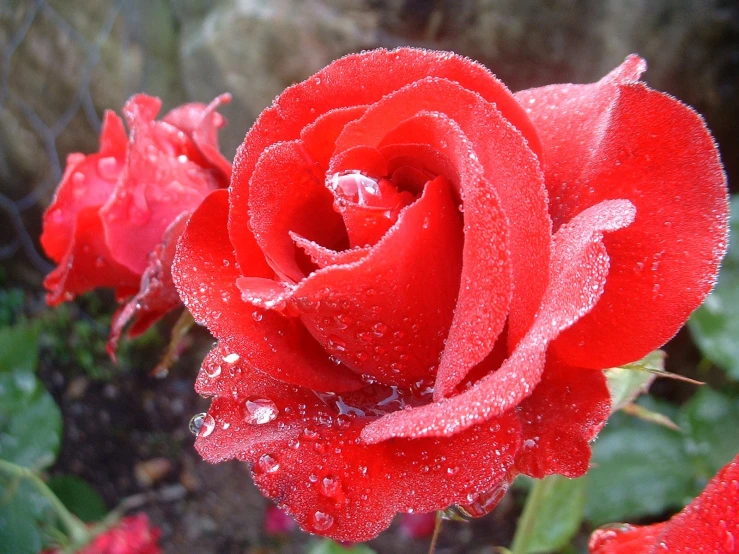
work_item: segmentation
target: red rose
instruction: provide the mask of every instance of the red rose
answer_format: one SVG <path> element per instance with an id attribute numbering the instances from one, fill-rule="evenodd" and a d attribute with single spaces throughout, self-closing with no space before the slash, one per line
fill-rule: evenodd
<path id="1" fill-rule="evenodd" d="M 736 510 L 739 505 L 739 455 L 734 460 L 725 466 L 708 484 L 703 492 L 689 505 L 669 521 L 648 526 L 637 526 L 625 525 L 600 529 L 594 532 L 590 540 L 589 547 L 591 554 L 638 554 L 667 553 L 674 554 L 715 553 L 728 553 L 735 552 L 739 538 L 739 515 Z"/>
<path id="2" fill-rule="evenodd" d="M 131 335 L 139 334 L 180 303 L 171 279 L 170 270 L 176 242 L 187 218 L 208 193 L 226 184 L 230 176 L 230 164 L 218 151 L 217 132 L 225 120 L 214 110 L 230 98 L 226 95 L 219 97 L 208 106 L 201 104 L 186 104 L 171 111 L 160 121 L 154 120 L 162 104 L 158 99 L 141 94 L 129 99 L 123 110 L 131 132 L 128 139 L 120 118 L 112 110 L 105 113 L 98 154 L 86 155 L 77 153 L 68 155 L 66 169 L 53 201 L 45 213 L 41 243 L 48 256 L 60 265 L 46 277 L 47 302 L 53 306 L 97 287 L 114 287 L 120 300 L 134 296 L 116 315 L 112 327 L 109 348 L 111 354 L 125 325 L 132 320 Z"/>
<path id="3" fill-rule="evenodd" d="M 159 539 L 161 532 L 158 528 L 150 526 L 148 518 L 145 514 L 138 514 L 124 518 L 114 526 L 98 535 L 87 545 L 81 549 L 76 551 L 76 554 L 160 554 Z M 61 550 L 51 550 L 47 554 L 61 554 Z"/>
<path id="4" fill-rule="evenodd" d="M 250 463 L 257 485 L 306 530 L 346 541 L 362 541 L 378 535 L 398 512 L 429 512 L 455 504 L 474 516 L 490 511 L 516 474 L 581 476 L 588 468 L 591 442 L 608 417 L 610 401 L 602 369 L 638 359 L 670 339 L 710 290 L 727 243 L 727 190 L 717 150 L 700 117 L 679 102 L 636 81 L 645 64 L 635 55 L 595 85 L 554 85 L 513 95 L 481 65 L 453 54 L 404 48 L 393 51 L 378 50 L 343 58 L 279 96 L 254 124 L 236 156 L 230 189 L 213 192 L 194 213 L 179 243 L 172 274 L 184 303 L 219 341 L 204 363 L 195 388 L 214 399 L 195 443 L 202 456 L 211 463 L 234 458 Z"/>

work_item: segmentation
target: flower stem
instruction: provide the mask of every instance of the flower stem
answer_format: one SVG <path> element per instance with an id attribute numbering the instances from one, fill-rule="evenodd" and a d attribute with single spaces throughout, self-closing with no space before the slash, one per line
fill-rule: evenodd
<path id="1" fill-rule="evenodd" d="M 56 514 L 68 532 L 69 536 L 73 543 L 78 544 L 83 544 L 89 541 L 90 535 L 84 523 L 76 516 L 69 511 L 49 487 L 40 478 L 36 473 L 29 469 L 4 460 L 0 459 L 0 472 L 21 479 L 26 479 L 30 481 L 38 491 L 48 500 Z"/>
<path id="2" fill-rule="evenodd" d="M 527 497 L 522 515 L 519 519 L 511 547 L 511 554 L 527 554 L 528 549 L 536 521 L 543 504 L 543 502 L 554 482 L 553 476 L 542 479 L 536 479 Z"/>
<path id="3" fill-rule="evenodd" d="M 437 511 L 436 516 L 434 529 L 429 549 L 429 554 L 434 554 L 435 552 L 437 543 L 442 526 L 443 522 L 443 515 L 442 511 Z"/>

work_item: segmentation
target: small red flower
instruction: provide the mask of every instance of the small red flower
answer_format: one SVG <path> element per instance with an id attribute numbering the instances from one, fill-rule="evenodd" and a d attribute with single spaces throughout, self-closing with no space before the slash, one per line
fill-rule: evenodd
<path id="1" fill-rule="evenodd" d="M 230 189 L 212 192 L 194 213 L 179 243 L 172 275 L 185 304 L 219 341 L 204 363 L 196 383 L 197 392 L 214 397 L 195 446 L 211 463 L 235 458 L 249 463 L 261 491 L 293 515 L 303 529 L 344 541 L 363 541 L 378 535 L 398 512 L 430 512 L 456 504 L 467 513 L 480 516 L 493 508 L 516 474 L 580 476 L 589 467 L 590 444 L 609 415 L 610 400 L 602 369 L 639 359 L 671 338 L 710 290 L 726 247 L 728 206 L 725 180 L 716 147 L 701 118 L 685 105 L 638 82 L 646 64 L 634 55 L 595 85 L 554 85 L 512 94 L 483 66 L 453 54 L 405 48 L 349 55 L 287 90 L 258 118 L 237 154 Z"/>
<path id="2" fill-rule="evenodd" d="M 159 539 L 161 532 L 158 528 L 150 526 L 148 518 L 145 514 L 137 514 L 122 519 L 118 524 L 95 537 L 92 542 L 76 552 L 76 554 L 160 554 Z M 61 554 L 61 550 L 45 551 L 49 554 Z"/>
<path id="3" fill-rule="evenodd" d="M 113 287 L 120 300 L 130 299 L 113 320 L 109 350 L 113 352 L 123 328 L 131 321 L 130 335 L 139 334 L 180 303 L 171 279 L 170 269 L 177 239 L 189 215 L 209 192 L 226 185 L 230 176 L 230 165 L 218 151 L 217 131 L 225 122 L 215 110 L 230 98 L 226 94 L 207 105 L 187 104 L 171 111 L 160 121 L 154 120 L 162 104 L 158 99 L 141 94 L 129 99 L 123 110 L 131 132 L 128 138 L 121 120 L 113 111 L 106 111 L 101 134 L 99 152 L 87 156 L 77 153 L 68 156 L 64 175 L 51 204 L 45 213 L 41 243 L 48 256 L 60 265 L 46 277 L 47 303 L 54 305 L 97 287 Z"/>
<path id="4" fill-rule="evenodd" d="M 709 553 L 734 553 L 739 545 L 739 514 L 737 510 L 739 503 L 739 455 L 734 460 L 725 466 L 708 484 L 702 493 L 682 511 L 667 522 L 646 526 L 611 526 L 595 531 L 591 537 L 589 547 L 591 554 L 655 554 L 659 553 L 682 554 Z"/>
<path id="5" fill-rule="evenodd" d="M 296 529 L 296 524 L 294 519 L 274 505 L 269 503 L 265 511 L 264 530 L 267 535 L 274 536 L 287 534 Z"/>

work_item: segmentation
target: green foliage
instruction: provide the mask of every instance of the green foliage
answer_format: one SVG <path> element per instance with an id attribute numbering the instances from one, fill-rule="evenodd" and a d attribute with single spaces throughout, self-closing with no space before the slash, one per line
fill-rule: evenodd
<path id="1" fill-rule="evenodd" d="M 60 443 L 62 422 L 60 410 L 51 396 L 36 377 L 35 372 L 38 348 L 38 333 L 35 326 L 19 325 L 0 330 L 0 458 L 22 466 L 40 470 L 52 464 L 56 458 Z"/>
<path id="2" fill-rule="evenodd" d="M 733 196 L 731 203 L 731 238 L 727 255 L 723 262 L 717 285 L 701 307 L 694 313 L 689 322 L 689 327 L 704 356 L 725 370 L 732 379 L 739 380 L 739 307 L 739 196 Z"/>
<path id="3" fill-rule="evenodd" d="M 37 491 L 29 481 L 9 478 L 0 474 L 0 554 L 38 554 L 46 542 L 46 535 L 51 533 L 56 519 L 47 499 Z"/>
<path id="4" fill-rule="evenodd" d="M 69 475 L 64 475 L 52 478 L 48 483 L 48 486 L 69 510 L 85 522 L 94 522 L 99 521 L 104 518 L 107 513 L 107 507 L 104 501 L 98 492 L 85 480 L 75 476 Z"/>
<path id="5" fill-rule="evenodd" d="M 308 549 L 307 554 L 375 554 L 374 550 L 363 544 L 359 544 L 346 548 L 335 542 L 327 539 L 325 539 L 311 544 Z"/>
<path id="6" fill-rule="evenodd" d="M 655 350 L 637 362 L 620 367 L 609 369 L 605 371 L 608 386 L 612 401 L 612 411 L 615 412 L 631 402 L 641 394 L 646 392 L 655 378 L 655 374 L 664 372 L 664 365 L 665 353 L 660 350 Z"/>
<path id="7" fill-rule="evenodd" d="M 587 477 L 576 479 L 570 479 L 560 476 L 549 476 L 539 484 L 541 488 L 537 516 L 528 538 L 526 552 L 530 554 L 548 553 L 558 551 L 568 545 L 580 528 L 584 513 L 587 485 Z"/>

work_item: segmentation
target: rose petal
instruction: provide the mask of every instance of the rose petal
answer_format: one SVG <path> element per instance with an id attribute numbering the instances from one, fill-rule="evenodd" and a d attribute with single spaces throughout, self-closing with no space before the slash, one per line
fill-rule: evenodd
<path id="1" fill-rule="evenodd" d="M 553 347 L 558 357 L 576 366 L 598 368 L 611 367 L 639 359 L 671 338 L 710 290 L 726 247 L 728 210 L 725 178 L 715 144 L 699 115 L 678 101 L 635 82 L 646 65 L 633 55 L 619 68 L 593 85 L 557 85 L 519 92 L 516 97 L 528 110 L 544 142 L 544 163 L 552 217 L 558 227 L 585 208 L 609 198 L 626 198 L 636 205 L 638 216 L 628 230 L 605 239 L 612 265 L 606 289 L 596 308 L 559 338 Z"/>
<path id="2" fill-rule="evenodd" d="M 539 311 L 530 330 L 499 369 L 460 394 L 429 405 L 390 414 L 368 425 L 362 432 L 362 439 L 371 444 L 398 437 L 450 436 L 514 407 L 530 394 L 541 379 L 547 346 L 564 329 L 570 326 L 593 307 L 602 293 L 608 271 L 608 257 L 602 242 L 603 232 L 617 230 L 630 224 L 635 215 L 633 206 L 626 200 L 605 201 L 581 213 L 566 226 L 561 227 L 555 236 L 550 281 Z"/>
<path id="3" fill-rule="evenodd" d="M 182 213 L 192 211 L 207 193 L 217 188 L 219 183 L 214 173 L 189 160 L 181 144 L 186 144 L 188 140 L 184 134 L 174 142 L 169 129 L 173 129 L 169 124 L 153 121 L 162 103 L 157 99 L 137 94 L 126 105 L 123 109 L 132 132 L 126 166 L 113 194 L 101 210 L 106 240 L 113 256 L 120 263 L 140 275 L 145 270 L 149 253 L 156 247 L 168 225 Z"/>
<path id="4" fill-rule="evenodd" d="M 252 235 L 261 249 L 267 261 L 280 278 L 296 283 L 305 276 L 296 259 L 296 249 L 288 232 L 294 232 L 327 247 L 338 247 L 347 242 L 342 217 L 333 210 L 333 197 L 324 185 L 324 175 L 308 156 L 299 140 L 274 145 L 264 152 L 252 176 L 249 197 L 249 219 L 251 231 L 246 227 L 236 230 L 231 227 L 230 235 L 236 248 L 242 248 L 241 253 L 237 253 L 237 259 L 248 259 L 242 249 L 248 247 L 247 235 Z M 232 191 L 237 190 L 240 176 L 235 174 Z M 229 214 L 231 225 L 235 220 L 233 207 Z"/>
<path id="5" fill-rule="evenodd" d="M 223 175 L 226 184 L 231 177 L 231 165 L 225 157 L 220 152 L 218 140 L 218 132 L 226 123 L 225 118 L 218 113 L 217 109 L 231 101 L 231 95 L 226 93 L 217 97 L 207 105 L 199 103 L 189 103 L 178 107 L 167 113 L 163 120 L 188 134 L 209 163 L 220 170 Z"/>
<path id="6" fill-rule="evenodd" d="M 106 110 L 101 133 L 99 153 L 86 156 L 79 154 L 70 154 L 67 159 L 64 175 L 55 193 L 54 198 L 44 215 L 43 231 L 40 241 L 47 255 L 57 262 L 61 261 L 70 247 L 74 237 L 78 213 L 85 208 L 92 206 L 102 206 L 114 189 L 118 178 L 122 170 L 127 150 L 126 136 L 122 121 L 114 112 Z"/>
<path id="7" fill-rule="evenodd" d="M 44 285 L 48 292 L 46 300 L 50 307 L 71 299 L 74 295 L 86 292 L 98 287 L 116 287 L 128 291 L 138 286 L 139 276 L 119 264 L 111 257 L 104 240 L 103 228 L 97 207 L 85 207 L 77 213 L 74 237 L 65 254 L 55 269 L 45 277 Z"/>
<path id="8" fill-rule="evenodd" d="M 359 107 L 376 102 L 388 94 L 408 84 L 428 76 L 434 76 L 453 80 L 470 90 L 477 92 L 486 100 L 495 104 L 509 122 L 522 132 L 534 152 L 539 152 L 539 141 L 536 131 L 508 89 L 482 65 L 452 53 L 408 48 L 401 48 L 390 51 L 379 49 L 359 54 L 352 54 L 334 62 L 310 78 L 287 89 L 263 112 L 250 130 L 234 161 L 234 177 L 232 181 L 232 205 L 234 212 L 229 226 L 239 262 L 243 264 L 238 227 L 248 219 L 245 213 L 239 211 L 239 207 L 248 205 L 248 186 L 261 153 L 274 143 L 298 139 L 303 129 L 325 113 L 340 108 Z"/>
<path id="9" fill-rule="evenodd" d="M 358 261 L 365 257 L 371 250 L 371 247 L 358 247 L 338 252 L 324 247 L 308 240 L 296 233 L 290 232 L 290 235 L 296 246 L 300 247 L 311 259 L 319 269 L 332 265 L 345 264 L 350 264 Z"/>
<path id="10" fill-rule="evenodd" d="M 173 279 L 182 300 L 197 321 L 203 322 L 215 337 L 234 353 L 278 380 L 319 390 L 339 391 L 355 389 L 363 385 L 358 377 L 347 369 L 333 364 L 326 353 L 300 324 L 271 311 L 263 312 L 244 303 L 235 281 L 242 276 L 237 266 L 227 233 L 228 193 L 225 189 L 210 194 L 193 214 L 179 242 L 172 271 Z M 251 275 L 269 278 L 275 276 L 259 256 L 255 255 L 253 265 L 247 269 Z M 252 252 L 259 253 L 257 243 L 251 243 Z"/>
<path id="11" fill-rule="evenodd" d="M 237 362 L 241 386 L 235 399 L 228 391 L 214 400 L 209 411 L 208 433 L 201 431 L 195 446 L 206 460 L 213 462 L 234 458 L 251 463 L 255 481 L 264 494 L 293 516 L 304 530 L 345 541 L 363 541 L 373 537 L 389 525 L 395 513 L 411 511 L 427 512 L 465 502 L 481 490 L 491 489 L 504 479 L 520 441 L 516 416 L 509 414 L 448 439 L 399 440 L 376 445 L 362 445 L 359 440 L 360 430 L 370 418 L 359 415 L 341 415 L 338 409 L 309 391 L 287 387 Z M 204 362 L 203 373 L 214 373 L 213 364 L 220 365 L 224 350 L 216 348 Z M 255 420 L 247 405 L 247 401 L 270 412 Z"/>
<path id="12" fill-rule="evenodd" d="M 548 362 L 542 380 L 534 390 L 533 394 L 520 403 L 516 410 L 522 423 L 523 444 L 516 461 L 516 469 L 520 472 L 539 479 L 552 474 L 558 474 L 573 478 L 582 476 L 588 471 L 591 454 L 590 442 L 602 428 L 610 414 L 611 403 L 605 377 L 601 371 L 568 367 Z"/>
<path id="13" fill-rule="evenodd" d="M 660 523 L 648 526 L 634 526 L 625 524 L 596 530 L 591 537 L 589 544 L 589 551 L 593 554 L 654 554 L 656 541 L 667 523 Z"/>
<path id="14" fill-rule="evenodd" d="M 130 323 L 129 336 L 136 336 L 141 334 L 162 317 L 181 304 L 180 300 L 172 280 L 171 269 L 175 254 L 178 239 L 186 227 L 190 214 L 185 212 L 172 222 L 165 232 L 160 243 L 150 255 L 148 265 L 142 276 L 138 293 L 123 306 L 115 315 L 112 322 L 106 350 L 113 357 L 121 335 L 125 327 Z"/>

